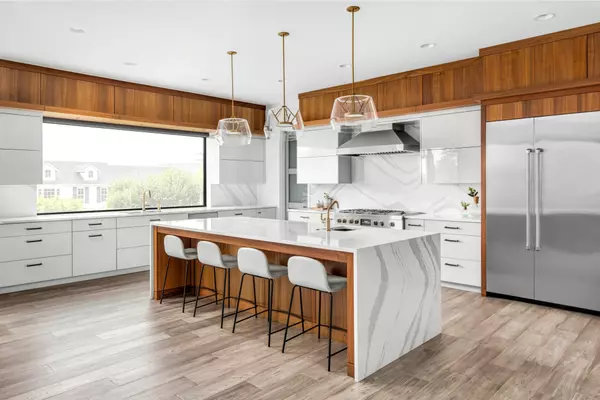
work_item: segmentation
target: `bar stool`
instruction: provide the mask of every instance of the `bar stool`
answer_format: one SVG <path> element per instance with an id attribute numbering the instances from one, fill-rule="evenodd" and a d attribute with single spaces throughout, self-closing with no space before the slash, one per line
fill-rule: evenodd
<path id="1" fill-rule="evenodd" d="M 273 309 L 272 305 L 274 286 L 274 280 L 283 276 L 287 275 L 287 267 L 268 263 L 266 255 L 261 251 L 251 248 L 240 248 L 238 251 L 238 268 L 242 273 L 237 303 L 232 331 L 234 334 L 236 324 L 253 317 L 257 318 L 260 313 L 268 312 L 268 348 L 271 344 L 271 335 L 285 329 L 285 327 L 272 332 L 272 315 Z M 252 276 L 254 295 L 254 306 L 246 310 L 254 309 L 255 313 L 238 321 L 239 306 L 240 302 L 244 279 L 247 275 Z M 268 292 L 267 309 L 257 313 L 255 278 L 265 279 L 268 283 Z"/>
<path id="2" fill-rule="evenodd" d="M 288 261 L 288 268 L 289 280 L 294 285 L 292 290 L 282 349 L 283 354 L 286 342 L 291 340 L 298 336 L 315 328 L 318 328 L 318 337 L 320 340 L 321 316 L 321 298 L 323 293 L 328 293 L 330 298 L 329 311 L 329 320 L 328 371 L 331 371 L 331 357 L 347 349 L 347 346 L 331 354 L 332 339 L 333 293 L 345 288 L 347 284 L 347 278 L 328 274 L 323 264 L 315 259 L 299 256 L 293 256 Z M 302 308 L 302 288 L 309 289 L 317 291 L 319 295 L 318 309 L 318 323 L 306 331 L 303 324 L 303 332 L 287 338 L 290 316 L 293 303 L 294 293 L 297 287 L 300 292 L 300 300 Z"/>
<path id="3" fill-rule="evenodd" d="M 215 292 L 216 290 L 216 269 L 221 269 L 224 271 L 222 304 L 221 317 L 221 322 L 220 327 L 223 328 L 223 321 L 225 317 L 233 316 L 235 313 L 232 313 L 225 315 L 225 300 L 228 300 L 228 309 L 230 306 L 231 295 L 230 291 L 231 269 L 238 268 L 237 257 L 228 255 L 223 255 L 219 247 L 214 243 L 206 241 L 199 241 L 197 244 L 197 258 L 200 262 L 203 269 L 206 265 L 214 268 L 215 284 Z M 197 303 L 199 299 L 200 290 L 197 291 L 196 308 L 198 308 Z"/>
<path id="4" fill-rule="evenodd" d="M 195 260 L 197 257 L 197 250 L 193 248 L 185 248 L 183 242 L 179 237 L 172 235 L 167 235 L 164 239 L 164 245 L 165 251 L 168 256 L 167 264 L 161 293 L 160 304 L 162 304 L 171 258 L 175 258 L 185 260 L 185 277 L 182 312 L 185 312 L 186 297 L 187 293 L 188 276 L 189 262 Z M 195 268 L 194 270 L 194 278 L 195 276 Z"/>

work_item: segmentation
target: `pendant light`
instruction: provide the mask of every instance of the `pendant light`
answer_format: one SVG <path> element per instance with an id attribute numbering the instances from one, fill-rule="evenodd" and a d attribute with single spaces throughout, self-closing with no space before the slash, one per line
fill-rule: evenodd
<path id="1" fill-rule="evenodd" d="M 216 132 L 214 136 L 220 146 L 240 146 L 249 145 L 252 138 L 252 134 L 247 120 L 242 118 L 235 117 L 234 86 L 234 77 L 233 56 L 238 53 L 234 51 L 230 51 L 226 53 L 230 56 L 231 72 L 231 117 L 219 120 Z"/>
<path id="2" fill-rule="evenodd" d="M 281 129 L 282 131 L 294 133 L 298 136 L 300 135 L 304 128 L 304 123 L 300 111 L 294 113 L 286 106 L 286 82 L 285 59 L 285 38 L 290 34 L 287 32 L 279 32 L 278 34 L 282 39 L 282 55 L 283 77 L 282 81 L 283 87 L 283 106 L 269 110 L 265 123 L 264 132 L 266 137 L 269 138 L 274 126 Z"/>
<path id="3" fill-rule="evenodd" d="M 355 13 L 361 9 L 357 6 L 350 6 L 346 10 L 351 13 L 352 17 L 352 91 L 351 95 L 343 96 L 336 98 L 334 102 L 331 114 L 331 124 L 335 131 L 339 131 L 341 126 L 349 126 L 357 129 L 351 129 L 355 133 L 359 133 L 363 126 L 372 126 L 376 123 L 378 116 L 372 96 L 355 94 L 355 62 L 354 49 L 355 45 L 354 34 L 354 27 Z"/>

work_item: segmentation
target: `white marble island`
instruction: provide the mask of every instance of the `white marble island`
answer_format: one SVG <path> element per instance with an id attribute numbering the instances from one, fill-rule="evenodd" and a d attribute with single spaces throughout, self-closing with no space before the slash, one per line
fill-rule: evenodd
<path id="1" fill-rule="evenodd" d="M 153 298 L 157 298 L 159 283 L 163 280 L 166 258 L 161 242 L 166 234 L 173 234 L 183 238 L 192 246 L 199 240 L 211 240 L 220 245 L 224 253 L 235 254 L 239 247 L 253 247 L 264 251 L 271 262 L 285 264 L 291 255 L 302 255 L 322 260 L 330 272 L 348 277 L 348 288 L 334 298 L 334 325 L 348 330 L 334 332 L 333 339 L 348 342 L 348 374 L 361 380 L 435 336 L 441 333 L 440 239 L 440 235 L 414 231 L 358 227 L 351 231 L 338 231 L 326 232 L 322 226 L 302 222 L 260 219 L 240 217 L 158 222 L 153 225 L 151 289 Z M 291 285 L 285 277 L 276 282 L 275 308 L 287 310 Z M 167 282 L 167 289 L 174 291 L 183 287 L 181 272 Z M 305 310 L 314 310 L 316 302 L 305 296 Z M 232 279 L 232 293 L 237 293 L 236 275 Z M 266 304 L 262 295 L 258 299 L 259 304 Z M 305 311 L 305 318 L 311 320 L 311 313 Z M 205 282 L 212 282 L 212 277 L 204 276 Z M 257 286 L 257 290 L 262 293 L 262 287 Z"/>

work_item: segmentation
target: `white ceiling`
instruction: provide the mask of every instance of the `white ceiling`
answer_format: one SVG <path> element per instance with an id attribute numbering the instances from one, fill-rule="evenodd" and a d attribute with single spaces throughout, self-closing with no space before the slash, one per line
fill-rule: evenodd
<path id="1" fill-rule="evenodd" d="M 339 64 L 350 62 L 350 15 L 345 11 L 348 1 L 92 1 L 81 0 L 77 2 L 0 2 L 0 58 L 153 85 L 229 98 L 230 91 L 228 50 L 236 49 L 236 98 L 269 105 L 279 103 L 281 96 L 281 40 L 276 33 L 284 29 L 291 34 L 286 43 L 287 53 L 288 99 L 295 99 L 298 93 L 350 82 L 350 69 L 338 68 Z M 360 1 L 361 10 L 356 16 L 356 79 L 360 80 L 474 56 L 479 48 L 592 23 L 600 21 L 600 2 L 518 2 L 494 1 L 451 2 L 447 1 L 393 2 Z M 556 18 L 543 22 L 533 21 L 536 15 L 549 12 L 556 13 Z M 421 49 L 419 45 L 430 42 L 438 43 L 434 49 Z M 71 33 L 70 28 L 83 28 L 84 34 Z M 135 62 L 138 66 L 125 66 L 124 62 Z"/>

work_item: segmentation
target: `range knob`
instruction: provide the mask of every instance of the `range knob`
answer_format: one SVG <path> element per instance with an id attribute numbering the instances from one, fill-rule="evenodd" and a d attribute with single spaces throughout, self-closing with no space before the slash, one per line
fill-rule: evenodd
<path id="1" fill-rule="evenodd" d="M 390 222 L 390 226 L 393 227 L 395 227 L 395 222 Z"/>
<path id="2" fill-rule="evenodd" d="M 347 221 L 351 224 L 355 222 L 354 221 L 353 219 L 349 219 L 349 221 Z"/>
<path id="3" fill-rule="evenodd" d="M 339 223 L 341 223 L 341 218 L 338 218 L 337 221 Z"/>
<path id="4" fill-rule="evenodd" d="M 384 226 L 384 222 L 382 221 L 379 222 L 380 226 L 384 227 L 382 226 Z"/>
<path id="5" fill-rule="evenodd" d="M 345 219 L 343 219 L 342 222 L 345 223 L 348 221 Z"/>

